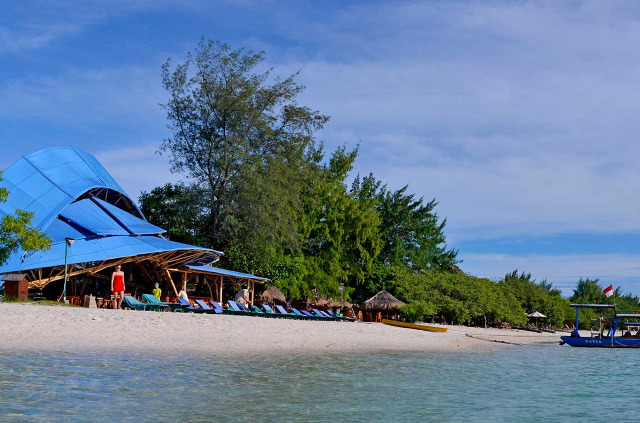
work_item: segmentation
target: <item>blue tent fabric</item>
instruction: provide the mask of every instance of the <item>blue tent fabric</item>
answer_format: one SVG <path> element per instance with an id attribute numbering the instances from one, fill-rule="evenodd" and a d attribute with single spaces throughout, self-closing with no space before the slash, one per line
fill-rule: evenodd
<path id="1" fill-rule="evenodd" d="M 145 220 L 140 219 L 123 210 L 108 203 L 100 199 L 94 198 L 92 200 L 109 213 L 111 216 L 131 233 L 141 235 L 148 235 L 161 234 L 166 232 L 165 230 L 149 223 Z"/>
<path id="2" fill-rule="evenodd" d="M 119 186 L 97 160 L 89 154 L 71 147 L 56 147 L 41 150 L 23 157 L 3 172 L 0 185 L 8 189 L 10 194 L 6 203 L 0 204 L 0 210 L 4 214 L 12 213 L 16 209 L 33 211 L 35 215 L 32 223 L 35 228 L 46 229 L 61 211 L 85 193 L 93 189 L 101 188 L 113 191 L 126 196 L 123 189 Z M 143 217 L 139 209 L 134 205 L 133 213 L 140 217 Z"/>
<path id="3" fill-rule="evenodd" d="M 202 271 L 224 276 L 228 276 L 232 277 L 239 278 L 251 279 L 261 281 L 269 281 L 268 278 L 261 277 L 250 274 L 214 267 L 208 265 L 198 264 L 187 264 L 186 267 L 193 270 Z"/>
<path id="4" fill-rule="evenodd" d="M 119 236 L 117 237 L 105 237 L 89 239 L 81 239 L 74 242 L 67 250 L 68 257 L 66 262 L 70 265 L 154 253 L 183 250 L 200 250 L 204 252 L 209 252 L 208 260 L 214 260 L 221 252 L 170 241 L 156 236 Z M 53 244 L 50 250 L 42 252 L 29 253 L 25 256 L 15 253 L 6 265 L 0 267 L 0 273 L 6 273 L 64 265 L 65 242 Z"/>
<path id="5" fill-rule="evenodd" d="M 107 215 L 102 208 L 89 199 L 84 199 L 68 205 L 59 215 L 64 220 L 81 227 L 97 235 L 129 235 L 128 231 L 114 220 Z"/>
<path id="6" fill-rule="evenodd" d="M 160 235 L 166 230 L 148 223 L 135 204 L 95 158 L 89 154 L 71 147 L 45 148 L 23 157 L 3 172 L 0 186 L 9 190 L 8 202 L 0 203 L 0 215 L 7 215 L 18 209 L 34 212 L 33 226 L 47 233 L 54 240 L 50 250 L 37 252 L 19 251 L 13 254 L 5 264 L 0 267 L 0 274 L 4 273 L 59 266 L 64 265 L 65 247 L 65 238 L 71 238 L 76 241 L 67 250 L 67 264 L 95 262 L 124 257 L 179 250 L 199 250 L 208 261 L 214 261 L 222 252 L 169 241 Z"/>

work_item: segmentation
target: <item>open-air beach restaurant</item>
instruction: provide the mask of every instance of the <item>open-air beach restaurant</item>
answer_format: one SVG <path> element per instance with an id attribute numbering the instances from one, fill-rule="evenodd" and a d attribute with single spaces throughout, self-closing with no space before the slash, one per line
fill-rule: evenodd
<path id="1" fill-rule="evenodd" d="M 0 269 L 6 288 L 13 283 L 29 288 L 29 296 L 57 300 L 64 296 L 72 303 L 82 306 L 88 294 L 98 299 L 98 306 L 109 306 L 111 273 L 119 264 L 126 275 L 126 295 L 137 296 L 150 292 L 157 282 L 162 290 L 162 299 L 173 301 L 181 290 L 186 290 L 188 281 L 197 288 L 191 291 L 222 303 L 225 296 L 230 297 L 243 286 L 250 289 L 250 304 L 253 305 L 255 284 L 264 284 L 268 279 L 249 274 L 213 267 L 223 253 L 215 250 L 174 242 L 163 236 L 167 231 L 148 222 L 134 202 L 117 183 L 93 155 L 70 147 L 45 148 L 23 157 L 3 172 L 0 185 L 9 191 L 8 201 L 0 204 L 0 215 L 6 215 L 18 209 L 33 212 L 32 226 L 45 232 L 52 240 L 51 249 L 44 251 L 16 251 Z"/>

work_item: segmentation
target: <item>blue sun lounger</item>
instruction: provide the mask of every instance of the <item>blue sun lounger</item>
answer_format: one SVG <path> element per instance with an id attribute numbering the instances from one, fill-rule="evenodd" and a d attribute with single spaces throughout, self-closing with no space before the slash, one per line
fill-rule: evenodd
<path id="1" fill-rule="evenodd" d="M 209 303 L 213 308 L 216 313 L 217 314 L 221 314 L 225 312 L 225 310 L 218 302 L 214 301 L 210 301 Z"/>
<path id="2" fill-rule="evenodd" d="M 276 305 L 276 309 L 280 315 L 290 318 L 295 318 L 297 319 L 301 317 L 302 315 L 299 316 L 294 313 L 289 313 L 280 305 Z"/>
<path id="3" fill-rule="evenodd" d="M 182 306 L 184 312 L 185 311 L 197 313 L 202 313 L 205 311 L 202 309 L 196 308 L 192 306 L 190 302 L 187 300 L 178 298 L 177 302 Z"/>
<path id="4" fill-rule="evenodd" d="M 131 296 L 124 296 L 123 300 L 121 304 L 121 308 L 128 307 L 134 310 L 147 310 L 147 307 L 151 305 L 150 304 L 146 304 L 139 301 L 133 297 Z"/>
<path id="5" fill-rule="evenodd" d="M 291 311 L 298 317 L 304 319 L 311 318 L 309 317 L 313 318 L 313 316 L 308 316 L 304 314 L 303 314 L 298 310 L 295 308 L 291 307 Z"/>
<path id="6" fill-rule="evenodd" d="M 151 294 L 144 294 L 140 297 L 143 301 L 151 305 L 157 306 L 164 309 L 169 308 L 173 312 L 183 312 L 182 306 L 177 303 L 170 303 L 162 302 Z"/>
<path id="7" fill-rule="evenodd" d="M 333 311 L 329 309 L 329 310 L 326 311 L 327 314 L 337 320 L 347 321 L 351 321 L 352 322 L 356 320 L 355 318 L 351 318 L 349 317 L 336 315 Z"/>
<path id="8" fill-rule="evenodd" d="M 236 314 L 249 315 L 251 314 L 250 310 L 246 309 L 246 307 L 245 306 L 245 310 L 241 309 L 240 304 L 239 304 L 234 301 L 229 300 L 228 303 L 232 310 Z"/>
<path id="9" fill-rule="evenodd" d="M 262 304 L 262 306 L 267 314 L 271 316 L 272 317 L 283 317 L 281 316 L 280 316 L 278 312 L 277 314 L 270 306 L 266 304 Z"/>
<path id="10" fill-rule="evenodd" d="M 322 317 L 319 317 L 305 310 L 301 310 L 300 312 L 307 317 L 316 320 L 318 320 Z"/>
<path id="11" fill-rule="evenodd" d="M 221 313 L 215 310 L 217 309 L 209 307 L 203 300 L 197 299 L 196 301 L 195 299 L 196 304 L 202 309 L 203 309 L 205 313 L 210 314 L 217 314 Z"/>
<path id="12" fill-rule="evenodd" d="M 313 308 L 312 311 L 318 318 L 326 320 L 336 320 L 325 314 L 317 309 Z"/>
<path id="13" fill-rule="evenodd" d="M 270 317 L 269 315 L 260 309 L 257 305 L 253 305 L 252 307 L 253 313 L 260 316 L 261 317 Z"/>

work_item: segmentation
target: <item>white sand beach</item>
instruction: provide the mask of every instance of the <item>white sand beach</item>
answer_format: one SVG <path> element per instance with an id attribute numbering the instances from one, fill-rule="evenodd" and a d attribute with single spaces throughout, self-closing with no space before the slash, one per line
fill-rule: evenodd
<path id="1" fill-rule="evenodd" d="M 168 353 L 191 352 L 230 354 L 269 353 L 283 351 L 314 352 L 403 351 L 437 351 L 484 352 L 515 345 L 558 344 L 560 333 L 535 333 L 526 331 L 474 328 L 448 325 L 449 331 L 445 333 L 435 333 L 368 323 L 306 321 L 223 315 L 95 309 L 41 305 L 30 303 L 0 303 L 0 350 L 25 351 L 76 351 L 80 350 L 170 352 Z"/>

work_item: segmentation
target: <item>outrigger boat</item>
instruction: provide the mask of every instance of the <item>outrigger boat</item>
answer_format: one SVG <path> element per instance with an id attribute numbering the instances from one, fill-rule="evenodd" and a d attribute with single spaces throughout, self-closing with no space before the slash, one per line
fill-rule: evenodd
<path id="1" fill-rule="evenodd" d="M 640 326 L 640 323 L 623 321 L 626 319 L 640 319 L 640 314 L 618 314 L 614 305 L 600 304 L 571 304 L 569 305 L 576 308 L 576 329 L 568 336 L 561 336 L 560 345 L 567 344 L 574 347 L 608 347 L 631 348 L 640 348 L 640 330 L 633 336 L 630 331 L 624 332 L 623 326 Z M 613 309 L 614 315 L 598 319 L 592 319 L 591 336 L 587 337 L 581 336 L 578 331 L 578 320 L 580 308 L 603 309 Z M 605 324 L 605 320 L 610 320 L 608 331 L 606 335 L 604 334 Z M 598 322 L 598 330 L 593 331 L 593 322 Z M 619 329 L 623 336 L 614 336 Z M 619 319 L 623 319 L 622 323 Z"/>

